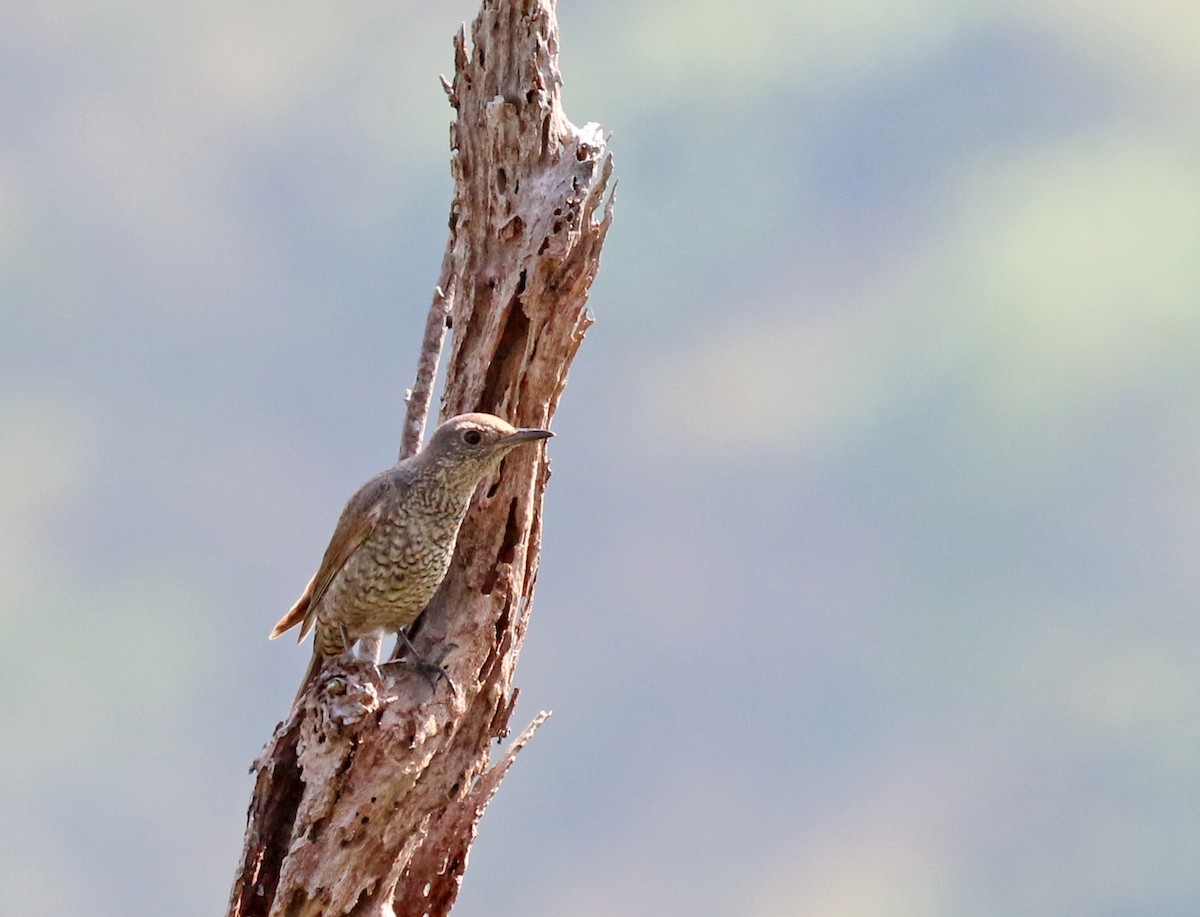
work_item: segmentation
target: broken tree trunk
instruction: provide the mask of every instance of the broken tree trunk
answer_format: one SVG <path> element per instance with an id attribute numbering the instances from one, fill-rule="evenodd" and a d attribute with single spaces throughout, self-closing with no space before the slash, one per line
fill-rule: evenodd
<path id="1" fill-rule="evenodd" d="M 458 892 L 478 820 L 519 749 L 544 717 L 540 715 L 497 764 L 488 768 L 490 743 L 506 734 L 516 695 L 512 682 L 515 661 L 527 625 L 538 563 L 542 499 L 550 472 L 540 450 L 509 455 L 496 478 L 481 486 L 461 531 L 450 574 L 411 634 L 418 650 L 429 659 L 443 654 L 457 693 L 406 671 L 382 676 L 368 662 L 333 665 L 296 704 L 258 759 L 242 859 L 237 870 L 228 913 L 232 915 L 447 915 Z M 599 125 L 573 126 L 561 109 L 554 0 L 484 0 L 468 42 L 461 30 L 455 41 L 455 77 L 444 85 L 458 116 L 450 131 L 455 185 L 448 244 L 403 436 L 403 451 L 419 442 L 442 336 L 439 321 L 454 329 L 441 416 L 476 410 L 494 413 L 519 426 L 549 426 L 590 318 L 584 308 L 611 216 L 611 162 Z"/>

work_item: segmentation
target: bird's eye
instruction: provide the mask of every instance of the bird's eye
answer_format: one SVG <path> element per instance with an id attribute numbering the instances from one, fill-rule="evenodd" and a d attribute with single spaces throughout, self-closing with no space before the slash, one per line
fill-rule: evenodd
<path id="1" fill-rule="evenodd" d="M 468 430 L 463 433 L 463 441 L 469 445 L 478 445 L 482 439 L 482 434 L 477 430 Z"/>

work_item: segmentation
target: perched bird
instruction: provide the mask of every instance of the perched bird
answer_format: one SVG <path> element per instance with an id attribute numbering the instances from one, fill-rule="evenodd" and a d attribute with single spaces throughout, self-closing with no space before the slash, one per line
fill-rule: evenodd
<path id="1" fill-rule="evenodd" d="M 381 630 L 398 631 L 412 623 L 426 606 L 446 574 L 465 513 L 476 487 L 514 447 L 552 437 L 553 433 L 540 429 L 518 429 L 491 414 L 469 413 L 452 417 L 439 427 L 424 450 L 369 479 L 353 496 L 343 511 L 319 568 L 296 603 L 271 631 L 271 640 L 300 624 L 299 641 L 315 630 L 313 657 L 300 689 L 301 694 L 326 660 L 346 652 L 358 639 Z"/>

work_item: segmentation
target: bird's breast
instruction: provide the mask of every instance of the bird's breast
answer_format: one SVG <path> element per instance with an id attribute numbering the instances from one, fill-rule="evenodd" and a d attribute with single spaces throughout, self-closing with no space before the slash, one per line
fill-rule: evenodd
<path id="1" fill-rule="evenodd" d="M 332 583 L 322 603 L 321 617 L 338 622 L 352 638 L 379 628 L 395 629 L 406 626 L 423 610 L 446 575 L 462 516 L 450 513 L 421 514 L 393 512 L 387 515 L 351 557 Z"/>

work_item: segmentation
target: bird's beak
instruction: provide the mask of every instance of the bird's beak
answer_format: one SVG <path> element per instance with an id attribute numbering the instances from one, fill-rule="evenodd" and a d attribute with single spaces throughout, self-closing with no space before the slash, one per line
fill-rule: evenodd
<path id="1" fill-rule="evenodd" d="M 505 437 L 500 441 L 506 445 L 515 445 L 526 442 L 542 440 L 555 436 L 551 431 L 533 428 L 518 429 L 516 432 Z"/>

